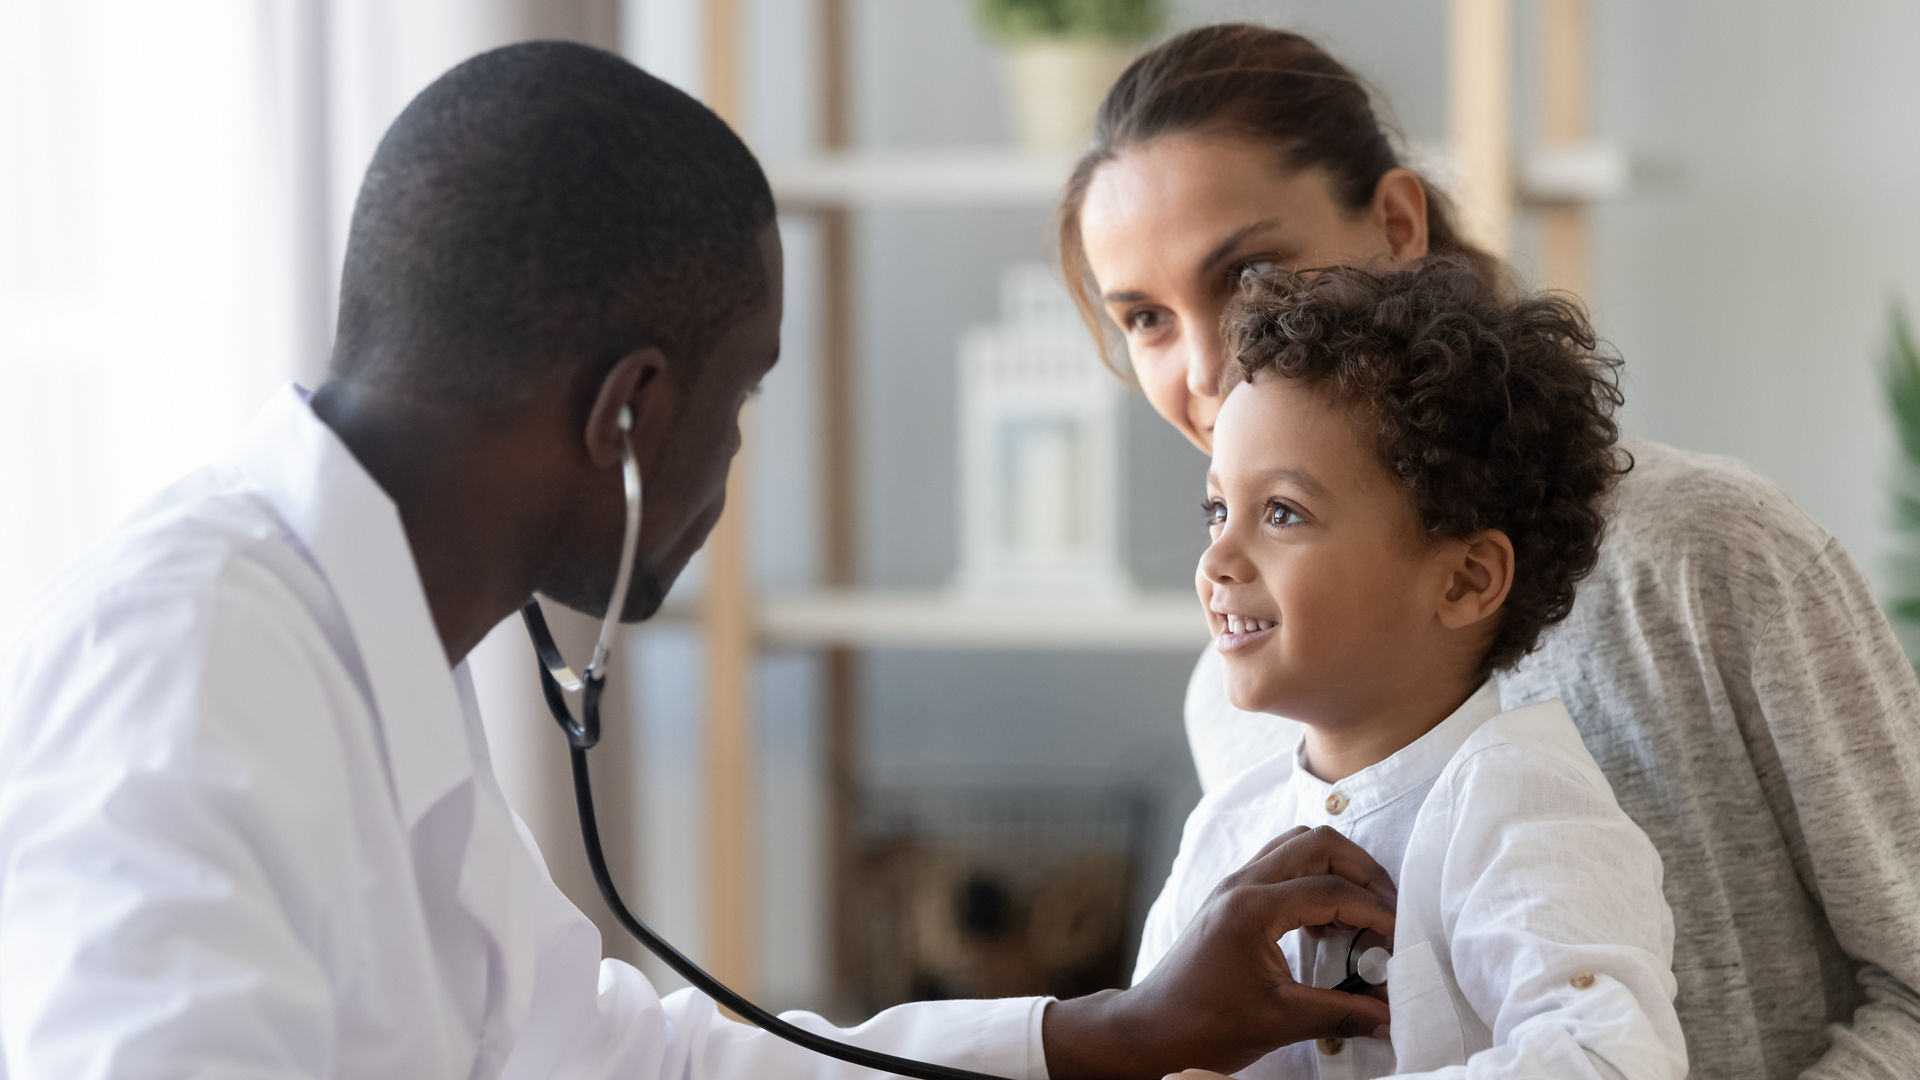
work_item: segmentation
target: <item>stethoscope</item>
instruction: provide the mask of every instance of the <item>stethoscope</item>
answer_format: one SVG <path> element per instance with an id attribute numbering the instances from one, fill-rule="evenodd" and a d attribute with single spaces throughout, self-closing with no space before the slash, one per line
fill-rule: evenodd
<path id="1" fill-rule="evenodd" d="M 599 837 L 585 755 L 600 739 L 600 700 L 605 687 L 607 659 L 626 601 L 640 532 L 642 483 L 631 443 L 632 411 L 623 405 L 618 418 L 626 510 L 622 547 L 613 590 L 588 667 L 577 677 L 567 665 L 551 635 L 537 601 L 530 599 L 521 612 L 540 662 L 539 673 L 543 695 L 554 719 L 567 736 L 577 811 L 589 865 L 598 888 L 618 922 L 632 936 L 680 976 L 719 1005 L 770 1034 L 818 1054 L 858 1066 L 921 1080 L 1006 1080 L 987 1074 L 904 1058 L 848 1044 L 797 1027 L 752 1002 L 711 975 L 636 917 L 623 902 L 612 880 Z M 1357 980 L 1371 985 L 1384 980 L 1384 958 L 1373 964 L 1378 948 L 1365 951 L 1356 962 L 1350 945 L 1348 963 L 1350 977 L 1336 988 L 1352 991 Z M 580 712 L 577 720 L 565 697 L 567 693 L 580 694 Z M 1381 978 L 1367 977 L 1377 966 Z"/>

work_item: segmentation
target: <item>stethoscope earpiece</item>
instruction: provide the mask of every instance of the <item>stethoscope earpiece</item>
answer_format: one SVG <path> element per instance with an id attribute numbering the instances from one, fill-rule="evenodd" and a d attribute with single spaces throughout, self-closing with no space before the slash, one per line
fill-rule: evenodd
<path id="1" fill-rule="evenodd" d="M 634 420 L 630 407 L 622 405 L 618 417 L 626 524 L 616 578 L 592 658 L 583 673 L 574 675 L 555 644 L 536 599 L 529 599 L 521 613 L 539 660 L 539 674 L 543 695 L 555 721 L 567 736 L 577 810 L 589 868 L 612 914 L 625 930 L 693 986 L 746 1021 L 790 1043 L 825 1056 L 882 1073 L 928 1080 L 1002 1080 L 987 1074 L 908 1059 L 845 1043 L 794 1025 L 760 1007 L 709 974 L 647 926 L 628 909 L 615 887 L 599 837 L 586 756 L 600 736 L 600 705 L 609 648 L 626 603 L 641 523 L 642 483 L 630 435 Z M 567 700 L 567 692 L 581 695 L 577 719 Z"/>
<path id="2" fill-rule="evenodd" d="M 623 404 L 616 419 L 620 431 L 621 473 L 625 507 L 623 535 L 615 581 L 589 663 L 578 676 L 566 664 L 547 627 L 537 599 L 529 599 L 522 609 L 522 616 L 539 657 L 542 690 L 556 722 L 567 735 L 570 746 L 582 751 L 596 744 L 600 734 L 600 697 L 604 688 L 610 647 L 626 605 L 636 556 L 642 513 L 642 482 L 630 435 L 633 419 L 631 407 Z M 577 719 L 562 692 L 582 695 Z"/>

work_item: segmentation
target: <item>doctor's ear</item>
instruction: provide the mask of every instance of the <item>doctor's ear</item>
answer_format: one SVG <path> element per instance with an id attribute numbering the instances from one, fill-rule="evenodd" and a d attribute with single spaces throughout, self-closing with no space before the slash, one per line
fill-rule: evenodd
<path id="1" fill-rule="evenodd" d="M 1447 629 L 1465 629 L 1481 622 L 1499 611 L 1513 584 L 1514 554 L 1511 540 L 1500 530 L 1488 529 L 1448 544 L 1445 587 L 1437 614 Z"/>
<path id="2" fill-rule="evenodd" d="M 588 456 L 597 467 L 612 467 L 620 462 L 620 442 L 623 437 L 639 440 L 648 430 L 659 427 L 672 410 L 670 380 L 663 377 L 666 369 L 666 357 L 656 346 L 631 351 L 619 359 L 601 380 L 589 411 L 583 435 Z"/>

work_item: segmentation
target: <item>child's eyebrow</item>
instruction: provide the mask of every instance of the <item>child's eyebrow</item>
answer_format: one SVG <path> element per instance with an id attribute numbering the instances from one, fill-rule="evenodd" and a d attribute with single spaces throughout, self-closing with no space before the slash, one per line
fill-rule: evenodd
<path id="1" fill-rule="evenodd" d="M 1310 473 L 1302 469 L 1287 467 L 1277 467 L 1258 474 L 1258 479 L 1263 485 L 1278 482 L 1289 482 L 1298 487 L 1311 496 L 1321 499 L 1333 499 L 1332 493 Z M 1221 486 L 1217 473 L 1210 469 L 1206 476 L 1207 486 L 1217 488 Z"/>

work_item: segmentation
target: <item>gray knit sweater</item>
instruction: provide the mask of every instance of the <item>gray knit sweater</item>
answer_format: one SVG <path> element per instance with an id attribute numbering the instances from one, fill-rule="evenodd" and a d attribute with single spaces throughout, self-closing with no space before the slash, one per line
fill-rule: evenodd
<path id="1" fill-rule="evenodd" d="M 1840 546 L 1771 484 L 1734 461 L 1632 442 L 1637 465 L 1619 487 L 1599 565 L 1580 590 L 1574 611 L 1519 668 L 1501 678 L 1506 708 L 1556 697 L 1563 699 L 1623 806 L 1651 837 L 1665 860 L 1665 889 L 1676 923 L 1677 1009 L 1687 1036 L 1694 1077 L 1704 1080 L 1784 1080 L 1791 1077 L 1920 1080 L 1920 775 L 1920 686 L 1864 582 Z M 1189 689 L 1186 724 L 1204 788 L 1212 788 L 1277 746 L 1287 722 L 1233 710 L 1222 693 L 1217 655 L 1208 650 Z"/>

